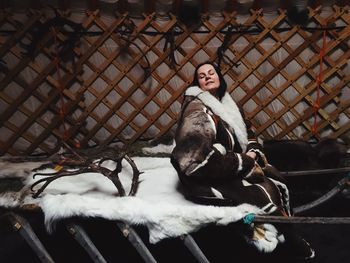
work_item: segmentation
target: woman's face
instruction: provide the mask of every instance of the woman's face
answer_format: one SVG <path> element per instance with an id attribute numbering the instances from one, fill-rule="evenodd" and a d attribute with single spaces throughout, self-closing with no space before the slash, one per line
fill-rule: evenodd
<path id="1" fill-rule="evenodd" d="M 207 91 L 209 91 L 214 94 L 219 87 L 220 85 L 219 77 L 216 71 L 212 65 L 210 64 L 205 64 L 201 66 L 200 66 L 197 71 L 197 75 L 199 86 L 202 90 Z"/>

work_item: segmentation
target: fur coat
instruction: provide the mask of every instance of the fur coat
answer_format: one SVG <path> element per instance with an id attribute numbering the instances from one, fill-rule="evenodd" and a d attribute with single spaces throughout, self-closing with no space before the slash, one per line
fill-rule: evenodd
<path id="1" fill-rule="evenodd" d="M 252 205 L 261 209 L 267 214 L 282 216 L 290 216 L 289 195 L 284 179 L 280 175 L 277 169 L 268 164 L 261 147 L 253 137 L 253 133 L 250 130 L 237 106 L 227 92 L 220 101 L 209 92 L 201 90 L 198 86 L 191 86 L 186 91 L 182 111 L 175 136 L 176 144 L 171 157 L 171 161 L 178 174 L 187 198 L 195 202 L 214 205 L 237 206 L 244 204 Z M 266 233 L 266 229 L 273 229 L 279 242 L 283 242 L 285 238 L 290 240 L 291 244 L 304 253 L 307 258 L 313 258 L 314 252 L 308 243 L 295 233 L 291 227 L 280 225 L 277 229 L 269 224 L 251 224 L 248 228 L 248 239 L 262 251 L 259 247 L 262 240 L 259 234 Z M 254 151 L 257 156 L 256 160 L 247 155 L 247 151 Z M 264 243 L 271 243 L 272 238 L 267 238 L 268 242 Z M 257 163 L 263 163 L 262 167 Z"/>
<path id="2" fill-rule="evenodd" d="M 210 93 L 202 90 L 198 86 L 193 86 L 186 89 L 182 110 L 175 137 L 176 145 L 172 153 L 172 163 L 176 170 L 189 198 L 222 199 L 235 200 L 235 196 L 238 192 L 234 193 L 232 189 L 236 188 L 237 183 L 242 187 L 242 180 L 236 179 L 252 179 L 259 171 L 259 166 L 255 160 L 246 154 L 247 151 L 255 151 L 259 157 L 262 152 L 261 145 L 253 138 L 253 134 L 244 120 L 242 114 L 236 104 L 227 92 L 220 101 Z"/>

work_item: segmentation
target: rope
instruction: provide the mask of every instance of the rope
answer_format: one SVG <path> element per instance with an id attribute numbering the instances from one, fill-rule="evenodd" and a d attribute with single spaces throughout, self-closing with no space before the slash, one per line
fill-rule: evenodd
<path id="1" fill-rule="evenodd" d="M 326 31 L 323 31 L 322 46 L 322 50 L 321 48 L 319 56 L 320 58 L 320 66 L 319 75 L 318 75 L 316 80 L 317 82 L 316 99 L 313 104 L 314 114 L 314 120 L 313 125 L 311 129 L 313 135 L 316 136 L 318 133 L 317 114 L 320 108 L 320 87 L 323 80 L 323 60 L 325 55 L 326 49 Z"/>
<path id="2" fill-rule="evenodd" d="M 59 44 L 56 31 L 53 26 L 52 28 L 51 26 L 51 30 L 52 32 L 54 37 L 55 49 L 55 63 L 57 75 L 58 88 L 60 96 L 59 110 L 59 114 L 63 128 L 63 134 L 62 139 L 65 143 L 69 138 L 69 134 L 65 121 L 66 112 L 65 110 L 64 93 L 63 95 L 64 88 L 61 83 L 62 83 L 62 80 L 60 67 L 59 48 L 58 50 Z M 80 148 L 80 142 L 75 140 L 75 146 L 76 148 Z"/>
<path id="3" fill-rule="evenodd" d="M 65 141 L 68 139 L 68 132 L 67 128 L 65 124 L 65 109 L 63 92 L 63 88 L 61 84 L 61 79 L 62 81 L 60 70 L 60 60 L 58 56 L 59 51 L 58 48 L 58 43 L 57 34 L 54 28 L 52 26 L 51 28 L 52 32 L 54 36 L 55 50 L 55 63 L 57 75 L 58 88 L 60 96 L 60 101 L 59 106 L 60 104 L 59 110 L 59 114 L 63 127 L 64 134 L 62 139 Z"/>
<path id="4" fill-rule="evenodd" d="M 255 214 L 251 213 L 248 214 L 243 217 L 243 222 L 244 224 L 248 224 L 249 225 L 253 223 L 251 222 L 253 222 L 255 218 Z"/>

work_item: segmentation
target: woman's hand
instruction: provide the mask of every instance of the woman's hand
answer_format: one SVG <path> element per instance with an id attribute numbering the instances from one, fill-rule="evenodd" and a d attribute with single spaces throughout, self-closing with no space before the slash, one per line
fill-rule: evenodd
<path id="1" fill-rule="evenodd" d="M 265 180 L 264 176 L 264 172 L 260 166 L 256 163 L 255 164 L 254 171 L 246 177 L 244 178 L 250 183 L 255 184 L 263 182 Z"/>
<path id="2" fill-rule="evenodd" d="M 255 152 L 251 151 L 247 152 L 246 155 L 247 155 L 255 160 L 257 156 Z"/>

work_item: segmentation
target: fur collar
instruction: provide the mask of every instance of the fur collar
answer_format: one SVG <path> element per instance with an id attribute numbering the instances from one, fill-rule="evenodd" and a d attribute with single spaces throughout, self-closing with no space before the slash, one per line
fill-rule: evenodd
<path id="1" fill-rule="evenodd" d="M 185 92 L 185 96 L 193 96 L 199 99 L 217 115 L 223 120 L 233 129 L 241 147 L 244 153 L 248 144 L 247 131 L 246 126 L 238 107 L 232 98 L 227 92 L 224 96 L 220 101 L 209 92 L 208 91 L 204 91 L 197 86 L 190 86 Z"/>

